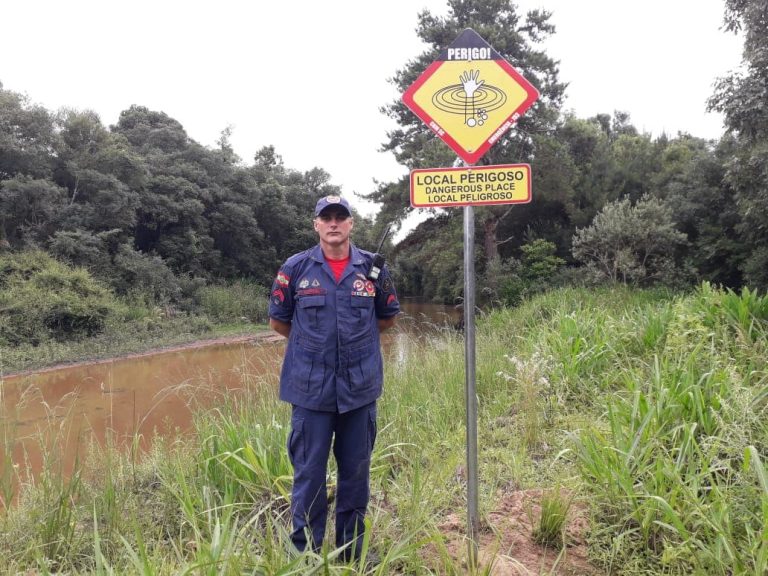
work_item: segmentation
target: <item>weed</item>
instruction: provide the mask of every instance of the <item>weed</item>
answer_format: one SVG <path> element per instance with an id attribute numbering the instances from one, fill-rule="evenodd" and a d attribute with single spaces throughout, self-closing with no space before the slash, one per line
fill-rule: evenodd
<path id="1" fill-rule="evenodd" d="M 566 523 L 571 505 L 573 495 L 565 495 L 557 486 L 555 489 L 546 491 L 542 494 L 540 506 L 541 510 L 538 522 L 535 526 L 533 533 L 534 540 L 540 544 L 548 547 L 561 548 L 564 544 Z"/>

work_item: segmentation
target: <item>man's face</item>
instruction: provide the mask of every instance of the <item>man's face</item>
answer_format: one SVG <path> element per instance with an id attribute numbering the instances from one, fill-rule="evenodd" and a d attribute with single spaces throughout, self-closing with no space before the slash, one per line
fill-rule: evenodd
<path id="1" fill-rule="evenodd" d="M 329 207 L 324 210 L 314 220 L 314 229 L 318 232 L 319 236 L 320 242 L 332 246 L 338 246 L 342 245 L 348 241 L 353 225 L 353 219 L 343 208 Z"/>

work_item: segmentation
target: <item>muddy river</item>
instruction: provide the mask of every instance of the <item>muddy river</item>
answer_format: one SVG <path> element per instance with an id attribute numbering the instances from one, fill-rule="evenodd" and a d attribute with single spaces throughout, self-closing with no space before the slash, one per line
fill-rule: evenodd
<path id="1" fill-rule="evenodd" d="M 33 373 L 0 378 L 0 478 L 8 477 L 9 466 L 36 474 L 45 466 L 57 465 L 66 474 L 86 443 L 97 442 L 102 445 L 108 438 L 123 445 L 135 439 L 141 449 L 146 449 L 158 434 L 165 437 L 186 433 L 191 427 L 190 397 L 202 404 L 224 391 L 242 386 L 246 377 L 276 385 L 284 349 L 284 339 L 271 333 L 225 343 L 207 344 L 97 362 L 52 368 Z M 462 313 L 451 307 L 405 301 L 397 328 L 383 335 L 382 343 L 387 362 L 400 362 L 413 353 L 423 338 L 456 323 Z"/>

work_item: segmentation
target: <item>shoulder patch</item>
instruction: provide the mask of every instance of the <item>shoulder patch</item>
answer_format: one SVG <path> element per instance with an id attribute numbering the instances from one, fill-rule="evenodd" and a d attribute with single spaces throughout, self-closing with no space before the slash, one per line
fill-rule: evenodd
<path id="1" fill-rule="evenodd" d="M 290 277 L 282 271 L 277 274 L 276 281 L 279 285 L 284 286 L 288 286 L 290 281 Z"/>

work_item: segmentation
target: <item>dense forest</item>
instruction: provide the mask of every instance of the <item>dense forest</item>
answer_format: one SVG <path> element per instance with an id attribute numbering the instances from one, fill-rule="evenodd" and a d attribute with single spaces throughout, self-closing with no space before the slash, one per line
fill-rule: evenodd
<path id="1" fill-rule="evenodd" d="M 637 131 L 628 112 L 611 112 L 584 119 L 561 110 L 567 86 L 558 79 L 558 64 L 541 49 L 541 42 L 555 31 L 545 10 L 520 14 L 510 0 L 450 0 L 446 18 L 422 12 L 416 32 L 430 48 L 406 64 L 392 79 L 402 92 L 464 27 L 474 28 L 542 93 L 538 102 L 481 160 L 486 164 L 529 162 L 533 170 L 533 200 L 530 204 L 476 209 L 479 283 L 484 301 L 514 304 L 530 293 L 558 283 L 615 281 L 645 286 L 660 283 L 679 287 L 706 281 L 729 287 L 768 288 L 768 4 L 763 0 L 725 0 L 724 28 L 744 34 L 743 71 L 717 81 L 708 106 L 724 115 L 726 131 L 717 142 L 688 134 L 652 136 Z M 317 197 L 338 191 L 322 166 L 303 173 L 285 166 L 273 146 L 264 147 L 246 162 L 233 152 L 226 129 L 214 148 L 197 144 L 171 115 L 135 104 L 121 113 L 115 125 L 107 126 L 91 110 L 46 110 L 27 96 L 0 87 L 0 256 L 40 250 L 67 265 L 84 268 L 118 295 L 139 292 L 155 301 L 173 305 L 203 285 L 245 278 L 267 286 L 283 258 L 315 242 L 309 219 Z M 387 252 L 402 294 L 455 303 L 462 291 L 461 209 L 438 211 Z M 382 107 L 400 126 L 387 135 L 383 147 L 408 169 L 447 166 L 454 160 L 451 151 L 398 100 Z M 375 220 L 357 215 L 356 243 L 371 250 L 387 222 L 401 222 L 410 210 L 408 180 L 382 183 L 365 196 L 382 206 Z"/>

